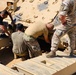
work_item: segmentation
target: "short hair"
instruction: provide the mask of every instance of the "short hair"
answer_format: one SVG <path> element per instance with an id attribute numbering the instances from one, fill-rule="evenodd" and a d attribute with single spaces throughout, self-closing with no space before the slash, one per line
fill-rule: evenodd
<path id="1" fill-rule="evenodd" d="M 24 28 L 23 24 L 19 23 L 16 25 L 16 29 L 18 30 L 22 30 Z"/>
<path id="2" fill-rule="evenodd" d="M 3 14 L 6 15 L 4 14 L 9 15 L 9 12 L 7 10 L 3 10 L 2 12 L 1 10 L 1 14 Z"/>

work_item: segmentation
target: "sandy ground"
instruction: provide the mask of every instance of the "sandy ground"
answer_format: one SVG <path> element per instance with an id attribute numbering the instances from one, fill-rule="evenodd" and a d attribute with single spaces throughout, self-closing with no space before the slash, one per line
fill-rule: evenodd
<path id="1" fill-rule="evenodd" d="M 1 11 L 6 8 L 6 4 L 7 0 L 0 0 L 0 11 Z"/>

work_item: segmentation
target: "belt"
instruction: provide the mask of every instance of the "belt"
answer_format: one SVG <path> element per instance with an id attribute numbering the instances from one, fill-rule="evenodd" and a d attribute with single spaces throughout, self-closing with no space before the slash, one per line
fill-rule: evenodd
<path id="1" fill-rule="evenodd" d="M 30 35 L 27 35 L 25 32 L 26 37 L 27 36 L 35 39 L 36 38 Z"/>
<path id="2" fill-rule="evenodd" d="M 26 41 L 32 41 L 36 39 L 37 38 L 35 38 L 32 36 L 25 34 L 23 35 L 25 36 L 23 36 Z"/>

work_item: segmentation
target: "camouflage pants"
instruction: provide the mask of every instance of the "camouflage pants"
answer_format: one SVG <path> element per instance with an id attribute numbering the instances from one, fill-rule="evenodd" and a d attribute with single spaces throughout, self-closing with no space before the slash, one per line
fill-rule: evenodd
<path id="1" fill-rule="evenodd" d="M 30 56 L 30 57 L 34 57 L 38 56 L 42 54 L 41 49 L 39 45 L 39 44 L 36 39 L 30 36 L 27 36 L 25 33 L 24 38 L 25 39 L 27 43 L 28 49 L 31 55 Z"/>
<path id="2" fill-rule="evenodd" d="M 74 36 L 73 40 L 75 38 L 74 42 L 75 44 L 74 50 L 76 50 L 76 26 L 73 31 L 74 31 Z"/>
<path id="3" fill-rule="evenodd" d="M 69 37 L 69 41 L 70 39 L 68 49 L 71 51 L 69 52 L 73 52 L 74 48 L 75 50 L 76 43 L 75 45 L 76 41 L 75 42 L 76 38 L 75 36 L 76 26 L 72 27 L 70 24 L 70 26 L 68 25 L 64 25 L 66 26 L 62 25 L 57 29 L 56 30 L 54 33 L 53 37 L 52 37 L 51 50 L 55 51 L 59 48 L 58 47 L 60 40 L 60 38 L 67 33 Z"/>

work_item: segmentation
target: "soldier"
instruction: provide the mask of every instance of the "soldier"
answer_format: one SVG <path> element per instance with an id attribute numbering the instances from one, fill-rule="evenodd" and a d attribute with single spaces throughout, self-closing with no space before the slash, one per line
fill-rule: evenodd
<path id="1" fill-rule="evenodd" d="M 73 56 L 73 51 L 75 48 L 75 34 L 74 36 L 75 32 L 76 26 L 74 26 L 76 23 L 76 0 L 63 0 L 62 2 L 60 12 L 59 10 L 59 15 L 58 15 L 61 22 L 61 26 L 57 29 L 56 30 L 54 33 L 53 37 L 52 38 L 51 48 L 51 52 L 46 55 L 46 57 L 52 57 L 56 56 L 56 51 L 57 51 L 61 36 L 65 34 L 66 33 L 68 33 L 70 41 L 69 44 L 70 56 Z"/>
<path id="2" fill-rule="evenodd" d="M 49 39 L 48 38 L 48 30 L 52 30 L 54 26 L 49 23 L 45 24 L 41 22 L 37 22 L 34 24 L 29 26 L 25 31 L 24 39 L 26 40 L 28 45 L 29 45 L 31 51 L 32 57 L 38 56 L 42 54 L 41 51 L 40 47 L 36 39 L 40 36 L 43 35 L 46 42 L 49 43 L 50 43 Z"/>
<path id="3" fill-rule="evenodd" d="M 7 35 L 10 36 L 10 34 L 7 30 L 6 26 L 3 21 L 6 17 L 7 19 L 7 16 L 9 16 L 14 26 L 15 24 L 14 23 L 11 15 L 8 11 L 4 10 L 0 13 L 0 37 L 5 36 L 6 36 L 5 33 L 9 34 Z"/>
<path id="4" fill-rule="evenodd" d="M 27 41 L 23 39 L 24 32 L 23 34 L 24 30 L 24 28 L 23 24 L 19 23 L 18 23 L 16 27 L 16 29 L 17 31 L 13 33 L 12 33 L 11 37 L 13 44 L 13 48 L 14 58 L 18 58 L 16 57 L 18 56 L 22 57 L 22 60 L 27 59 L 29 58 L 29 54 L 26 42 Z"/>
<path id="5" fill-rule="evenodd" d="M 11 13 L 13 10 L 14 9 L 13 4 L 12 2 L 7 2 L 7 7 L 5 9 Z"/>
<path id="6" fill-rule="evenodd" d="M 15 12 L 17 8 L 17 4 L 19 0 L 8 0 L 7 3 L 7 7 L 5 9 L 11 13 L 14 13 Z"/>

